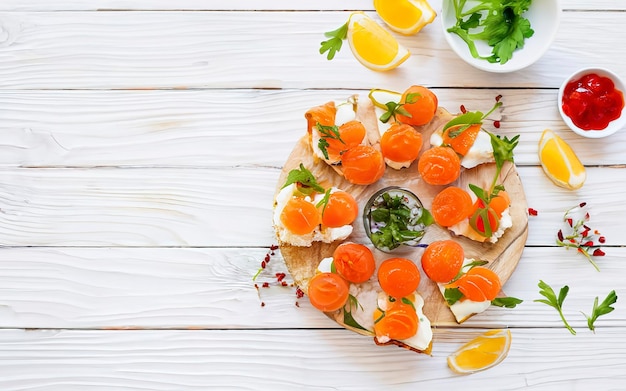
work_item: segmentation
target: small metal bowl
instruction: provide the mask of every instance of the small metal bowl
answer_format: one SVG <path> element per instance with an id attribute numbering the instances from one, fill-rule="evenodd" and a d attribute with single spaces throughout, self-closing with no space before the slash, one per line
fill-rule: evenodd
<path id="1" fill-rule="evenodd" d="M 425 247 L 419 243 L 424 235 L 426 226 L 431 223 L 423 223 L 421 218 L 425 211 L 427 213 L 418 197 L 410 190 L 396 186 L 391 186 L 380 189 L 372 195 L 366 204 L 363 211 L 363 222 L 366 234 L 374 246 L 378 249 L 384 252 L 393 252 L 405 246 L 416 247 Z M 383 220 L 377 219 L 375 210 L 386 208 L 388 199 L 394 199 L 399 196 L 402 197 L 401 204 L 410 210 L 410 215 L 407 225 L 410 231 L 422 233 L 411 238 L 397 238 L 392 235 L 388 235 L 383 239 L 380 233 L 387 226 Z M 390 198 L 384 196 L 389 194 Z M 387 244 L 383 243 L 384 240 Z"/>

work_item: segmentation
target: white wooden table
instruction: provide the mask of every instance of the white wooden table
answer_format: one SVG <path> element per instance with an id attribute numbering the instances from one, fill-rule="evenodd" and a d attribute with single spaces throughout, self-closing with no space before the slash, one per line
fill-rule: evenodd
<path id="1" fill-rule="evenodd" d="M 331 63 L 316 52 L 325 32 L 342 24 L 351 10 L 364 10 L 374 16 L 371 1 L 131 0 L 1 0 L 0 13 L 0 390 L 418 390 L 431 389 L 548 390 L 625 389 L 626 376 L 626 203 L 626 130 L 603 140 L 585 140 L 567 130 L 556 109 L 557 88 L 568 74 L 584 66 L 604 66 L 626 78 L 626 3 L 619 0 L 562 0 L 564 10 L 558 36 L 548 53 L 530 68 L 511 74 L 488 74 L 469 67 L 450 51 L 437 20 L 416 36 L 398 38 L 414 55 L 393 73 L 375 73 L 359 65 L 346 46 Z M 504 107 L 501 134 L 522 136 L 515 155 L 530 206 L 539 212 L 531 218 L 529 238 L 519 266 L 504 290 L 526 301 L 514 310 L 493 308 L 455 328 L 435 329 L 433 356 L 375 346 L 370 339 L 340 329 L 286 286 L 256 290 L 251 279 L 274 240 L 271 224 L 272 197 L 281 166 L 305 128 L 303 112 L 311 106 L 375 88 L 402 90 L 411 84 L 423 84 L 436 91 L 441 105 L 455 112 L 462 103 L 473 110 L 488 108 L 496 95 L 503 94 Z M 511 328 L 514 341 L 507 360 L 493 369 L 466 377 L 452 374 L 444 359 L 464 342 L 487 328 Z M 551 184 L 538 165 L 537 143 L 544 128 L 551 128 L 572 145 L 588 170 L 588 181 L 580 191 L 566 191 Z M 596 272 L 582 256 L 554 245 L 563 211 L 583 200 L 592 207 L 592 225 L 606 235 L 605 257 L 597 259 L 602 272 Z M 555 287 L 571 286 L 564 310 L 577 335 L 570 335 L 552 308 L 536 302 L 540 278 Z M 620 298 L 614 312 L 598 320 L 596 334 L 588 330 L 580 310 L 589 313 L 595 296 L 602 298 L 613 288 Z M 269 281 L 286 268 L 277 254 L 258 282 Z M 440 10 L 440 0 L 430 2 Z"/>

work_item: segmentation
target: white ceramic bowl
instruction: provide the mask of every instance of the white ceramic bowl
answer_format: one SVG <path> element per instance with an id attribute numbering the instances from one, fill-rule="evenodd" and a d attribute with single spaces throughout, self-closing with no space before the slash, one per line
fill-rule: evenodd
<path id="1" fill-rule="evenodd" d="M 601 130 L 585 130 L 578 127 L 574 124 L 571 118 L 566 115 L 563 111 L 562 105 L 564 90 L 567 84 L 572 81 L 579 79 L 587 74 L 596 74 L 603 77 L 607 77 L 612 80 L 617 90 L 621 91 L 626 99 L 626 89 L 624 84 L 617 74 L 603 68 L 586 68 L 578 71 L 571 75 L 564 81 L 559 90 L 557 102 L 559 111 L 565 123 L 571 130 L 580 135 L 589 138 L 599 138 L 606 137 L 613 134 L 625 126 L 626 126 L 626 114 L 623 107 L 620 117 L 610 122 L 606 128 Z"/>
<path id="2" fill-rule="evenodd" d="M 445 38 L 452 49 L 459 57 L 469 64 L 484 71 L 499 73 L 513 72 L 524 68 L 534 63 L 545 53 L 552 43 L 556 35 L 559 24 L 561 9 L 559 0 L 535 0 L 524 15 L 530 22 L 534 33 L 532 37 L 526 39 L 523 48 L 515 51 L 511 59 L 504 64 L 496 63 L 491 63 L 486 60 L 473 58 L 470 52 L 468 46 L 457 34 L 449 33 L 446 29 L 457 24 L 452 0 L 442 0 L 442 6 L 441 19 Z M 485 43 L 476 40 L 476 46 L 480 54 L 486 56 L 491 55 L 491 48 Z"/>

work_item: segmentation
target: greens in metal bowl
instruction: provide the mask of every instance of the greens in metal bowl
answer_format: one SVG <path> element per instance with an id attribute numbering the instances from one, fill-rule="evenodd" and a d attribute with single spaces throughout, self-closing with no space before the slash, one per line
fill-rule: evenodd
<path id="1" fill-rule="evenodd" d="M 373 194 L 365 206 L 363 215 L 365 231 L 375 247 L 382 251 L 389 252 L 403 245 L 410 246 L 418 246 L 425 232 L 425 228 L 433 222 L 431 214 L 425 209 L 417 196 L 409 190 L 394 186 L 384 188 Z"/>

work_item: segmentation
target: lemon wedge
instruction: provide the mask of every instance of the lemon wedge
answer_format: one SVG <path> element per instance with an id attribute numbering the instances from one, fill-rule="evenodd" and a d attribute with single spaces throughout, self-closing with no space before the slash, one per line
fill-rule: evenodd
<path id="1" fill-rule="evenodd" d="M 543 133 L 539 142 L 539 159 L 543 169 L 547 176 L 557 185 L 569 189 L 574 190 L 582 187 L 586 179 L 586 173 L 585 168 L 569 145 L 560 137 L 551 130 L 546 128 Z"/>
<path id="2" fill-rule="evenodd" d="M 348 29 L 347 38 L 351 49 L 356 59 L 365 66 L 376 71 L 383 71 L 390 70 L 395 68 L 408 59 L 410 52 L 395 39 L 390 33 L 372 19 L 362 12 L 355 12 L 350 15 L 348 23 Z"/>
<path id="3" fill-rule="evenodd" d="M 428 24 L 432 23 L 436 17 L 436 13 L 426 0 L 374 0 L 374 7 L 381 19 L 388 25 L 390 29 L 401 34 L 410 35 L 415 34 Z"/>
<path id="4" fill-rule="evenodd" d="M 386 103 L 391 102 L 399 103 L 403 94 L 398 92 L 382 89 L 371 89 L 368 95 L 374 106 L 383 109 L 387 110 Z"/>
<path id="5" fill-rule="evenodd" d="M 468 374 L 488 369 L 500 363 L 507 355 L 510 349 L 511 339 L 511 334 L 509 329 L 499 329 L 497 330 L 491 330 L 473 339 L 462 346 L 447 358 L 448 366 L 455 372 L 461 374 Z"/>

